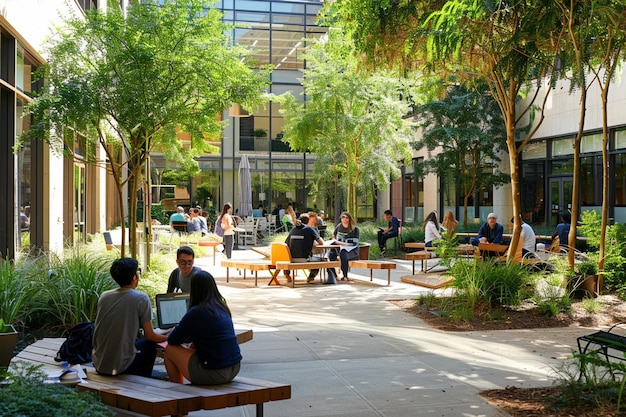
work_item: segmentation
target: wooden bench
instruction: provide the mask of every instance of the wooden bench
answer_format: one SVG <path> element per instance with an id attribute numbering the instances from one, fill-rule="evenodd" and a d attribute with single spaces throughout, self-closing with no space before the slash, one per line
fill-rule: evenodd
<path id="1" fill-rule="evenodd" d="M 407 254 L 406 259 L 412 261 L 412 274 L 415 275 L 415 261 L 419 259 L 422 263 L 422 272 L 426 273 L 435 266 L 428 269 L 427 265 L 427 261 L 431 259 L 435 259 L 437 255 L 433 252 L 424 250 L 422 251 L 412 252 Z"/>
<path id="2" fill-rule="evenodd" d="M 176 383 L 133 375 L 106 376 L 97 374 L 94 368 L 86 367 L 87 380 L 77 385 L 78 390 L 94 392 L 99 395 L 103 403 L 112 408 L 149 416 L 184 415 L 196 410 L 210 410 L 256 404 L 256 417 L 263 417 L 263 403 L 291 398 L 291 389 L 290 385 L 237 376 L 231 383 L 213 386 L 202 386 Z M 45 338 L 30 345 L 16 356 L 13 361 L 20 360 L 43 366 L 45 371 L 59 372 L 60 364 L 54 361 L 57 351 L 65 339 L 61 338 Z M 250 340 L 252 336 L 252 330 L 244 330 L 237 333 L 240 343 Z"/>
<path id="3" fill-rule="evenodd" d="M 397 266 L 395 262 L 388 261 L 366 260 L 353 260 L 349 261 L 349 268 L 357 268 L 370 269 L 370 281 L 374 280 L 373 279 L 373 269 L 383 270 L 387 270 L 388 276 L 388 285 L 390 285 L 390 278 L 391 270 L 396 268 Z"/>
<path id="4" fill-rule="evenodd" d="M 320 278 L 321 277 L 325 276 L 325 272 L 326 268 L 337 268 L 341 267 L 341 261 L 324 261 L 304 262 L 300 262 L 278 261 L 276 264 L 276 275 L 281 271 L 313 270 L 318 269 L 322 270 L 322 274 L 320 274 Z M 292 287 L 295 287 L 295 276 L 291 276 Z"/>
<path id="5" fill-rule="evenodd" d="M 254 272 L 255 282 L 255 286 L 257 286 L 258 280 L 258 271 L 271 271 L 272 265 L 270 260 L 252 260 L 230 259 L 225 259 L 220 262 L 222 267 L 226 268 L 226 282 L 229 283 L 229 269 L 232 268 L 240 269 L 244 271 L 243 279 L 247 278 L 246 277 L 246 271 L 250 271 Z"/>
<path id="6" fill-rule="evenodd" d="M 213 266 L 215 266 L 216 257 L 216 253 L 217 251 L 216 247 L 223 243 L 219 241 L 203 240 L 199 240 L 198 245 L 198 246 L 203 247 L 212 247 L 213 255 Z"/>

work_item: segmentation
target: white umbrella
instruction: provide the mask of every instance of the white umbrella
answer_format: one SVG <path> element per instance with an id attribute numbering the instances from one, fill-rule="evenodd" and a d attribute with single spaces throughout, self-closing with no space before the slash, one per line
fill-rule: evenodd
<path id="1" fill-rule="evenodd" d="M 241 158 L 239 169 L 239 210 L 238 215 L 242 217 L 252 215 L 252 197 L 251 178 L 249 161 L 247 155 L 243 154 Z"/>

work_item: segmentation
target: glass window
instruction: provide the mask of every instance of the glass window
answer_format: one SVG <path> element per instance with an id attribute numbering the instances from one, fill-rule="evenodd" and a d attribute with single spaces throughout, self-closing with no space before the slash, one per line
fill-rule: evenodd
<path id="1" fill-rule="evenodd" d="M 298 56 L 302 57 L 304 50 L 304 45 L 303 38 L 304 34 L 303 30 L 293 31 L 273 30 L 271 49 L 272 53 L 272 62 L 276 69 L 302 68 L 304 67 L 302 59 L 298 60 Z"/>
<path id="2" fill-rule="evenodd" d="M 31 196 L 33 184 L 31 176 L 32 168 L 32 144 L 27 140 L 20 149 L 17 156 L 18 160 L 18 197 L 18 222 L 14 223 L 19 225 L 19 236 L 18 243 L 19 247 L 25 247 L 30 246 L 30 226 Z M 17 100 L 16 105 L 16 119 L 15 123 L 17 136 L 28 130 L 30 125 L 30 117 L 22 118 L 23 114 L 24 104 L 21 100 Z"/>
<path id="3" fill-rule="evenodd" d="M 263 1 L 241 0 L 236 0 L 235 7 L 239 10 L 263 11 L 270 11 L 270 1 Z"/>
<path id="4" fill-rule="evenodd" d="M 622 149 L 626 148 L 626 130 L 619 130 L 615 132 L 615 149 Z"/>
<path id="5" fill-rule="evenodd" d="M 296 13 L 305 14 L 305 8 L 303 4 L 299 4 L 284 2 L 272 2 L 272 11 L 277 12 Z"/>
<path id="6" fill-rule="evenodd" d="M 602 140 L 603 136 L 602 132 L 597 134 L 583 136 L 581 143 L 581 152 L 583 153 L 602 152 Z"/>
<path id="7" fill-rule="evenodd" d="M 573 154 L 573 145 L 572 147 L 573 140 L 574 139 L 570 138 L 565 139 L 558 139 L 552 141 L 552 157 L 560 156 L 569 155 Z"/>
<path id="8" fill-rule="evenodd" d="M 547 145 L 545 141 L 538 142 L 532 142 L 526 145 L 522 151 L 522 160 L 541 159 L 546 158 L 547 154 Z"/>
<path id="9" fill-rule="evenodd" d="M 615 184 L 614 188 L 615 192 L 615 206 L 626 206 L 626 154 L 622 153 L 615 155 L 615 171 L 614 178 Z"/>
<path id="10" fill-rule="evenodd" d="M 580 202 L 582 206 L 596 206 L 602 204 L 601 192 L 602 188 L 602 174 L 601 157 L 598 156 L 592 157 L 581 158 L 581 173 Z"/>
<path id="11" fill-rule="evenodd" d="M 258 23 L 262 22 L 269 23 L 269 13 L 256 13 L 240 12 L 236 12 L 235 15 L 238 23 Z"/>
<path id="12" fill-rule="evenodd" d="M 298 15 L 276 14 L 272 14 L 272 21 L 275 25 L 272 27 L 277 28 L 281 27 L 275 24 L 296 25 L 302 25 L 304 21 L 302 15 Z"/>
<path id="13" fill-rule="evenodd" d="M 569 159 L 565 160 L 557 160 L 551 161 L 551 174 L 573 174 L 573 159 Z"/>
<path id="14" fill-rule="evenodd" d="M 525 220 L 532 224 L 541 224 L 545 222 L 545 199 L 544 180 L 545 176 L 544 167 L 544 161 L 538 162 L 523 163 L 521 169 L 521 197 L 522 213 Z"/>

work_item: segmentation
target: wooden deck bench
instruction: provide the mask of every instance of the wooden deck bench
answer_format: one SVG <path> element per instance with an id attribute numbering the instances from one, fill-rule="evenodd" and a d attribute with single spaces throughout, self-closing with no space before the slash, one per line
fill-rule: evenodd
<path id="1" fill-rule="evenodd" d="M 246 279 L 246 271 L 250 271 L 254 272 L 255 282 L 255 286 L 257 286 L 258 280 L 258 271 L 271 271 L 272 265 L 270 260 L 262 260 L 264 259 L 253 260 L 229 259 L 225 259 L 220 262 L 222 267 L 226 268 L 226 282 L 229 283 L 229 269 L 232 268 L 240 269 L 244 271 L 243 279 Z"/>
<path id="2" fill-rule="evenodd" d="M 625 323 L 619 323 L 614 325 L 608 331 L 598 331 L 591 334 L 578 337 L 577 342 L 579 353 L 584 354 L 591 354 L 595 353 L 601 355 L 606 363 L 609 369 L 613 374 L 612 362 L 626 361 L 626 334 L 624 330 Z M 614 332 L 619 329 L 623 330 L 621 334 Z"/>
<path id="3" fill-rule="evenodd" d="M 256 417 L 263 417 L 263 403 L 291 398 L 291 386 L 287 384 L 277 383 L 238 376 L 231 383 L 213 386 L 204 386 L 176 383 L 133 375 L 106 376 L 97 374 L 94 368 L 86 367 L 87 380 L 77 385 L 78 390 L 97 393 L 105 405 L 117 409 L 153 417 L 175 415 L 182 415 L 199 410 L 210 410 L 247 405 L 256 405 Z M 44 370 L 55 371 L 60 370 L 60 364 L 53 360 L 65 338 L 45 338 L 30 345 L 16 356 L 13 360 L 20 360 L 43 366 Z M 238 342 L 244 343 L 252 338 L 252 330 L 241 330 L 237 332 Z"/>
<path id="4" fill-rule="evenodd" d="M 387 270 L 388 276 L 388 285 L 390 285 L 390 278 L 391 270 L 396 268 L 397 266 L 395 262 L 388 261 L 374 260 L 353 260 L 349 261 L 349 268 L 357 268 L 370 269 L 370 281 L 374 280 L 373 279 L 373 269 L 383 270 Z"/>
<path id="5" fill-rule="evenodd" d="M 309 270 L 318 269 L 322 270 L 322 274 L 320 274 L 320 278 L 325 276 L 325 268 L 337 268 L 341 267 L 341 261 L 328 261 L 306 262 L 300 262 L 278 261 L 276 264 L 276 275 L 281 271 L 286 271 Z M 292 287 L 295 287 L 295 276 L 291 276 Z"/>
<path id="6" fill-rule="evenodd" d="M 427 272 L 430 270 L 427 266 L 427 261 L 431 259 L 437 258 L 435 252 L 423 250 L 424 251 L 411 252 L 406 255 L 406 259 L 412 261 L 412 274 L 415 275 L 415 261 L 419 259 L 422 263 L 422 272 Z M 431 269 L 435 267 L 433 266 Z"/>

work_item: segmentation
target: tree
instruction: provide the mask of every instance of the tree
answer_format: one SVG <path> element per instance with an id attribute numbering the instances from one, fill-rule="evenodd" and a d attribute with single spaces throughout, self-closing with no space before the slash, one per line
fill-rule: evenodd
<path id="1" fill-rule="evenodd" d="M 222 123 L 216 118 L 234 101 L 249 108 L 260 102 L 262 89 L 269 78 L 264 72 L 249 68 L 245 59 L 247 51 L 236 45 L 229 45 L 221 13 L 202 0 L 150 0 L 139 2 L 131 2 L 124 16 L 117 6 L 104 12 L 92 10 L 84 18 L 71 16 L 48 44 L 49 59 L 42 74 L 48 85 L 28 108 L 35 121 L 26 139 L 44 138 L 55 147 L 73 155 L 75 135 L 84 138 L 90 151 L 87 160 L 96 163 L 95 151 L 100 145 L 107 156 L 108 167 L 117 185 L 117 200 L 124 219 L 123 189 L 128 186 L 129 204 L 128 212 L 131 256 L 137 256 L 136 224 L 137 190 L 144 186 L 146 162 L 153 151 L 163 152 L 167 159 L 176 161 L 191 173 L 198 170 L 194 157 L 211 150 L 205 139 L 221 137 Z M 184 146 L 178 138 L 184 131 L 189 143 Z M 145 203 L 149 204 L 149 186 L 145 186 Z"/>
<path id="2" fill-rule="evenodd" d="M 490 95 L 474 90 L 468 90 L 464 85 L 454 84 L 447 90 L 445 99 L 427 103 L 418 107 L 417 114 L 423 128 L 422 137 L 415 144 L 416 149 L 427 148 L 429 156 L 424 162 L 425 172 L 435 172 L 441 179 L 451 174 L 463 196 L 464 226 L 467 226 L 468 212 L 468 200 L 479 190 L 504 184 L 509 180 L 509 176 L 499 171 L 498 167 L 500 160 L 499 153 L 506 148 L 504 124 L 496 103 Z"/>
<path id="3" fill-rule="evenodd" d="M 460 82 L 484 79 L 502 114 L 506 129 L 506 141 L 510 166 L 512 202 L 515 224 L 510 253 L 515 255 L 521 229 L 520 216 L 521 210 L 518 157 L 525 145 L 530 141 L 543 120 L 543 109 L 549 95 L 555 51 L 560 44 L 563 29 L 558 20 L 559 15 L 551 3 L 538 0 L 515 2 L 460 0 L 440 1 L 405 1 L 399 2 L 367 0 L 344 0 L 346 1 L 325 3 L 326 16 L 342 25 L 354 39 L 359 51 L 364 52 L 374 68 L 382 65 L 398 67 L 404 72 L 418 69 L 426 73 L 455 74 Z M 526 124 L 525 118 L 534 119 L 537 99 L 542 96 L 540 114 L 530 131 L 522 137 L 518 136 L 520 123 Z"/>
<path id="4" fill-rule="evenodd" d="M 330 29 L 327 38 L 315 42 L 306 52 L 307 67 L 304 71 L 303 86 L 308 99 L 306 105 L 287 92 L 276 99 L 283 105 L 282 112 L 285 117 L 285 140 L 294 150 L 311 152 L 321 157 L 319 161 L 326 160 L 339 180 L 347 185 L 347 208 L 356 218 L 359 187 L 375 185 L 382 187 L 386 186 L 390 178 L 396 178 L 400 175 L 397 162 L 410 160 L 409 127 L 403 119 L 409 109 L 407 101 L 401 98 L 405 88 L 404 84 L 388 72 L 380 71 L 369 75 L 359 70 L 359 59 L 352 54 L 353 44 L 343 36 L 343 31 Z"/>

